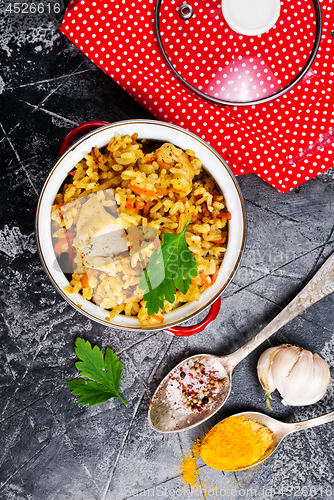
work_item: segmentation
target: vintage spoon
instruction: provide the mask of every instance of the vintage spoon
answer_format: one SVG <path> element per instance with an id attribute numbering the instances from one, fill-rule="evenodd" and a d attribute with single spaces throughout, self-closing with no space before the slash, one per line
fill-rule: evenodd
<path id="1" fill-rule="evenodd" d="M 243 415 L 249 419 L 254 420 L 270 429 L 273 434 L 273 443 L 263 456 L 256 462 L 251 465 L 234 469 L 234 471 L 243 470 L 253 467 L 261 463 L 269 457 L 274 452 L 285 436 L 303 429 L 305 429 L 321 425 L 330 422 L 334 420 L 334 411 L 321 416 L 300 422 L 284 423 L 262 413 L 249 411 L 232 415 L 235 416 L 239 416 Z"/>
<path id="2" fill-rule="evenodd" d="M 218 411 L 225 402 L 231 391 L 231 378 L 233 369 L 250 353 L 259 346 L 284 325 L 304 311 L 313 304 L 334 291 L 334 252 L 326 261 L 310 281 L 302 290 L 268 325 L 236 351 L 226 356 L 221 357 L 208 354 L 198 354 L 190 357 L 178 364 L 160 383 L 153 396 L 149 407 L 148 416 L 149 423 L 154 430 L 165 433 L 177 432 L 195 427 L 209 418 Z M 201 412 L 194 412 L 179 410 L 172 407 L 166 396 L 166 390 L 169 381 L 175 374 L 178 368 L 190 361 L 213 365 L 218 372 L 217 377 L 221 379 L 225 378 L 225 385 L 220 389 L 213 402 L 205 406 Z"/>

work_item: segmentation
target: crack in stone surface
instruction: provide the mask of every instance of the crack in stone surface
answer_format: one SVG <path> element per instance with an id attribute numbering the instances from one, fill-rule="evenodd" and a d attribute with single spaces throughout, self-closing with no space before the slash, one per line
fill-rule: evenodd
<path id="1" fill-rule="evenodd" d="M 140 406 L 145 394 L 145 388 L 142 392 L 141 396 L 138 401 L 133 414 L 129 425 L 126 431 L 121 444 L 120 449 L 117 455 L 113 466 L 110 472 L 109 476 L 102 493 L 100 500 L 105 500 L 107 494 L 111 483 L 114 472 L 116 468 L 121 455 L 132 427 L 134 421 Z"/>
<path id="2" fill-rule="evenodd" d="M 2 123 L 0 121 L 0 127 L 4 134 L 11 148 L 14 153 L 16 158 L 25 174 L 32 188 L 36 195 L 36 196 L 40 196 L 36 188 L 31 179 L 29 174 L 21 160 L 21 159 L 18 153 L 12 143 L 4 128 L 3 127 Z"/>
<path id="3" fill-rule="evenodd" d="M 52 408 L 51 404 L 47 401 L 46 402 L 47 407 L 48 405 L 49 410 L 53 417 L 54 421 L 60 432 L 60 434 L 64 439 L 68 447 L 75 453 L 75 457 L 76 457 L 80 465 L 84 470 L 86 474 L 99 492 L 101 491 L 95 480 L 90 472 L 84 463 L 82 462 L 81 457 L 68 435 L 67 436 L 66 430 L 59 420 L 56 416 Z"/>
<path id="4" fill-rule="evenodd" d="M 334 333 L 334 328 L 333 330 L 329 329 L 309 318 L 305 317 L 305 312 L 301 313 L 296 317 L 302 318 L 302 319 L 307 322 L 323 329 L 329 332 L 330 333 Z M 264 296 L 263 295 L 252 290 L 248 290 L 250 293 L 266 301 L 271 303 L 277 307 L 281 310 L 285 309 L 281 305 L 269 298 Z"/>
<path id="5" fill-rule="evenodd" d="M 158 332 L 154 332 L 148 335 L 144 338 L 137 341 L 131 344 L 116 352 L 117 356 L 121 355 L 122 354 L 126 351 L 140 344 L 153 337 L 159 333 L 160 333 L 160 331 Z"/>
<path id="6" fill-rule="evenodd" d="M 69 76 L 47 95 L 37 106 L 37 107 L 33 112 L 37 111 L 38 109 L 42 109 L 43 104 L 56 92 L 62 87 L 72 78 L 74 71 L 78 71 L 84 64 L 84 62 L 82 62 L 73 72 L 69 74 Z"/>
<path id="7" fill-rule="evenodd" d="M 51 391 L 48 391 L 48 392 L 44 394 L 35 400 L 24 407 L 21 408 L 7 416 L 7 417 L 0 419 L 0 424 L 6 421 L 16 415 L 23 412 L 45 398 L 46 397 L 51 394 Z"/>
<path id="8" fill-rule="evenodd" d="M 5 482 L 0 485 L 0 491 L 2 491 L 9 482 L 17 473 L 23 469 L 35 458 L 50 444 L 50 440 L 46 440 L 48 441 L 36 452 L 19 467 L 12 473 L 10 477 L 7 478 Z"/>
<path id="9" fill-rule="evenodd" d="M 27 87 L 39 85 L 45 83 L 50 83 L 65 79 L 65 80 L 74 76 L 75 76 L 86 73 L 92 71 L 89 69 L 86 70 L 78 71 L 71 72 L 71 73 L 52 78 L 35 81 L 19 85 L 18 86 L 6 87 L 6 90 L 14 90 Z M 81 64 L 80 67 L 82 66 Z"/>
<path id="10" fill-rule="evenodd" d="M 63 120 L 63 121 L 71 124 L 72 125 L 77 126 L 80 124 L 79 123 L 64 117 L 58 114 L 48 110 L 47 109 L 42 107 L 39 105 L 35 105 L 30 103 L 26 101 L 20 101 L 35 109 L 33 111 L 33 112 L 37 111 L 41 111 L 53 117 Z"/>
<path id="11" fill-rule="evenodd" d="M 115 471 L 119 460 L 121 456 L 131 429 L 140 406 L 146 392 L 145 387 L 144 389 L 134 411 L 128 428 L 122 442 L 119 452 L 117 456 L 114 464 L 110 472 L 110 474 L 102 494 L 100 500 L 105 500 L 107 494 L 112 480 L 113 475 Z M 173 341 L 173 338 L 171 338 L 160 360 L 158 360 L 151 371 L 149 378 L 148 376 L 147 384 L 149 384 L 152 380 L 156 371 L 158 368 L 162 360 L 166 355 Z"/>
<path id="12" fill-rule="evenodd" d="M 291 222 L 300 223 L 300 220 L 298 220 L 270 209 L 266 207 L 264 207 L 257 203 L 253 201 L 246 198 L 245 197 L 245 201 L 246 201 L 257 208 L 258 208 L 268 213 L 279 216 L 280 217 Z"/>
<path id="13" fill-rule="evenodd" d="M 309 276 L 313 275 L 314 271 L 317 267 L 318 264 L 320 260 L 323 256 L 324 251 L 326 246 L 334 243 L 334 241 L 331 241 L 334 231 L 334 225 L 329 232 L 329 233 L 326 240 L 323 245 L 320 249 L 318 257 L 315 262 L 312 268 L 309 272 L 305 280 L 309 280 Z"/>
<path id="14" fill-rule="evenodd" d="M 229 297 L 233 296 L 253 285 L 259 282 L 263 279 L 269 276 L 275 276 L 274 273 L 283 268 L 310 254 L 316 250 L 323 248 L 329 244 L 330 244 L 334 243 L 331 241 L 327 241 L 298 256 L 291 260 L 270 271 L 262 276 L 251 282 L 245 285 L 242 286 L 238 285 L 234 280 L 230 281 L 235 285 L 239 287 L 239 289 L 233 292 Z M 281 277 L 279 274 L 277 277 Z M 224 297 L 222 297 L 222 300 L 224 300 Z M 301 286 L 302 290 L 303 286 Z M 306 280 L 309 281 L 309 279 Z"/>

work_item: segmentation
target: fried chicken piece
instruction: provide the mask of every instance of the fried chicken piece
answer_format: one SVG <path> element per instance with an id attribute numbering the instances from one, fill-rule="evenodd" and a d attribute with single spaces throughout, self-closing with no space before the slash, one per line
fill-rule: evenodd
<path id="1" fill-rule="evenodd" d="M 173 174 L 176 180 L 180 181 L 180 189 L 183 187 L 188 188 L 192 186 L 192 183 L 195 173 L 194 169 L 190 162 L 189 157 L 184 151 L 176 147 L 170 143 L 165 143 L 156 151 L 157 161 L 159 162 L 163 162 L 172 167 L 174 167 Z M 172 183 L 175 184 L 175 188 L 177 183 Z"/>
<path id="2" fill-rule="evenodd" d="M 84 263 L 86 267 L 98 269 L 112 275 L 116 272 L 114 262 L 115 258 L 124 252 L 128 252 L 128 245 L 125 231 L 123 227 L 116 222 L 116 218 L 109 214 L 100 202 L 95 198 L 92 197 L 82 205 L 76 229 L 76 237 L 73 243 L 76 249 L 82 253 Z"/>

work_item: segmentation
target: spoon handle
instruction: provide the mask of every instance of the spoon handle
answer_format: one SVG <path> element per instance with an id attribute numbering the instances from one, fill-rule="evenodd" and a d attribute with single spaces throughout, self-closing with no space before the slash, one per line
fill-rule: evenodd
<path id="1" fill-rule="evenodd" d="M 334 291 L 334 252 L 320 268 L 314 276 L 295 298 L 262 330 L 237 350 L 226 357 L 231 369 L 232 369 L 250 353 L 265 341 L 278 330 L 313 304 Z"/>
<path id="2" fill-rule="evenodd" d="M 299 422 L 291 423 L 291 431 L 289 432 L 295 432 L 300 430 L 318 426 L 332 421 L 334 420 L 334 412 L 330 412 L 330 413 L 317 417 L 305 421 Z"/>

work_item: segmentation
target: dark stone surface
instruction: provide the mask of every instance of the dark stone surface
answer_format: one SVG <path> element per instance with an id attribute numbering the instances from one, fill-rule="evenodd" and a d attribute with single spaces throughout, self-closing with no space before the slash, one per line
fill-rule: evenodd
<path id="1" fill-rule="evenodd" d="M 34 235 L 35 210 L 42 185 L 56 160 L 61 141 L 74 126 L 89 120 L 115 121 L 132 118 L 153 118 L 83 55 L 58 30 L 66 3 L 60 2 L 60 13 L 25 19 L 2 14 L 7 3 L 0 0 L 0 61 L 0 197 L 1 201 L 0 228 L 0 500 L 124 500 L 128 498 L 200 498 L 201 491 L 185 490 L 177 474 L 182 454 L 188 452 L 192 443 L 207 427 L 236 412 L 247 410 L 267 411 L 262 390 L 255 375 L 258 355 L 269 345 L 289 342 L 320 353 L 334 370 L 334 317 L 333 296 L 327 297 L 287 325 L 268 342 L 243 361 L 235 370 L 231 396 L 223 409 L 204 426 L 176 435 L 161 435 L 150 429 L 146 417 L 150 397 L 161 378 L 182 358 L 196 352 L 228 353 L 237 348 L 269 322 L 297 293 L 334 248 L 334 174 L 330 171 L 284 196 L 251 174 L 238 179 L 246 201 L 248 224 L 248 240 L 241 267 L 223 296 L 219 317 L 203 333 L 184 339 L 174 338 L 164 333 L 118 331 L 92 322 L 72 309 L 58 294 L 48 279 L 38 257 Z M 215 471 L 200 463 L 200 475 L 204 493 L 217 486 L 210 497 L 272 499 L 284 500 L 294 495 L 304 498 L 334 498 L 334 426 L 327 425 L 287 437 L 277 453 L 256 469 L 235 474 Z M 74 341 L 79 335 L 104 348 L 108 345 L 117 352 L 125 367 L 120 390 L 129 404 L 127 409 L 118 399 L 90 408 L 79 405 L 65 383 L 76 375 Z M 333 382 L 325 397 L 315 405 L 300 408 L 284 407 L 277 392 L 273 396 L 273 416 L 286 421 L 302 420 L 334 410 Z"/>

